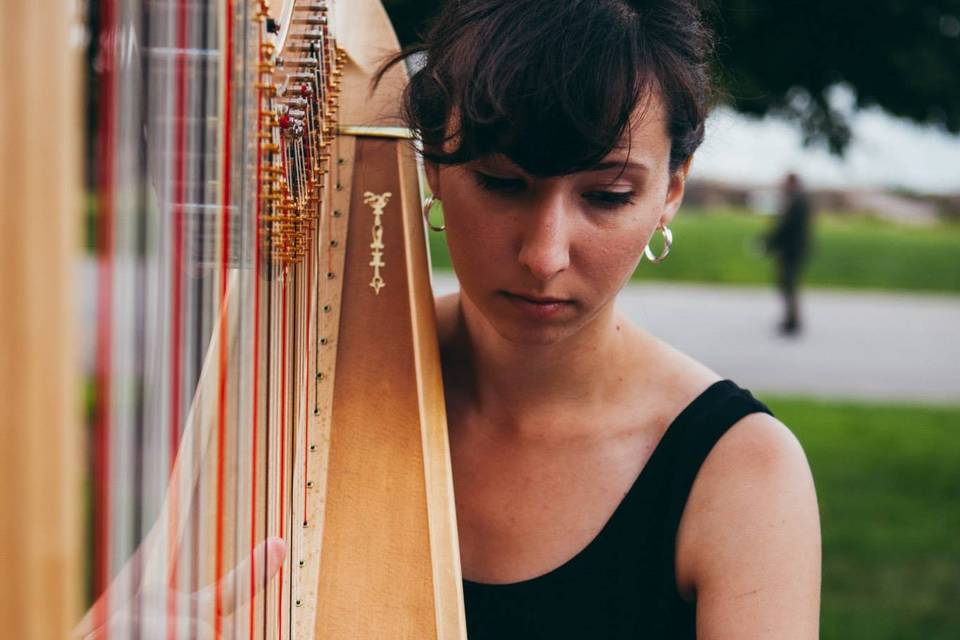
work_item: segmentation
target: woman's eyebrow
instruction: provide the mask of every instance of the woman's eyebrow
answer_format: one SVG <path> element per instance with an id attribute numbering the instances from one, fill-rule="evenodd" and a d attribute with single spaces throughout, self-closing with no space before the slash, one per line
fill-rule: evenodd
<path id="1" fill-rule="evenodd" d="M 525 174 L 517 165 L 506 156 L 499 154 L 492 154 L 479 157 L 472 161 L 474 165 L 488 168 L 494 170 L 518 171 Z"/>
<path id="2" fill-rule="evenodd" d="M 649 167 L 645 164 L 632 161 L 604 161 L 587 169 L 587 171 L 601 171 L 611 169 L 624 169 L 631 168 L 647 172 L 649 172 Z"/>

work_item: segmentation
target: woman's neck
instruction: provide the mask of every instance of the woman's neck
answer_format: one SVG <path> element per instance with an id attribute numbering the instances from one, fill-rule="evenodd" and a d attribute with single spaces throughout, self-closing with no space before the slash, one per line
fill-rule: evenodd
<path id="1" fill-rule="evenodd" d="M 496 429 L 502 435 L 540 437 L 549 433 L 551 437 L 578 437 L 588 427 L 579 416 L 595 414 L 617 400 L 624 389 L 624 371 L 634 369 L 628 365 L 634 356 L 630 336 L 636 331 L 615 312 L 612 304 L 575 333 L 550 344 L 517 344 L 502 337 L 470 302 L 461 295 L 456 322 L 456 363 L 450 363 L 455 373 L 457 399 L 468 413 Z"/>

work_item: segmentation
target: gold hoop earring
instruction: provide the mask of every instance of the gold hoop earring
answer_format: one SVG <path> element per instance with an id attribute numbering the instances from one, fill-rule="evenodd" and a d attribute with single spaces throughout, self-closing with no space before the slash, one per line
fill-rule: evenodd
<path id="1" fill-rule="evenodd" d="M 662 232 L 664 245 L 660 254 L 655 256 L 651 250 L 649 243 L 644 249 L 644 254 L 652 263 L 657 264 L 663 262 L 669 254 L 673 241 L 672 232 L 667 226 L 661 224 L 655 229 Z"/>
<path id="2" fill-rule="evenodd" d="M 435 202 L 440 201 L 432 195 L 430 195 L 424 204 L 423 209 L 423 215 L 427 225 L 431 230 L 438 233 L 445 231 L 445 224 L 438 226 L 433 225 L 430 220 L 430 213 Z"/>

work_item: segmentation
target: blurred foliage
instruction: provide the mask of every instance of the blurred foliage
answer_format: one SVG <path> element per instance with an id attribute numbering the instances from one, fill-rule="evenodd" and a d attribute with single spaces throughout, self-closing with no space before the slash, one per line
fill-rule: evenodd
<path id="1" fill-rule="evenodd" d="M 923 123 L 936 123 L 955 133 L 960 132 L 960 0 L 792 0 L 776 2 L 765 0 L 708 0 L 708 14 L 718 34 L 719 76 L 724 97 L 739 111 L 752 115 L 779 114 L 799 122 L 808 143 L 825 143 L 834 153 L 844 150 L 851 136 L 845 113 L 830 104 L 829 89 L 841 83 L 852 88 L 857 107 L 877 105 L 892 114 Z M 404 45 L 416 41 L 443 0 L 383 0 Z"/>
<path id="2" fill-rule="evenodd" d="M 771 112 L 787 115 L 800 123 L 808 141 L 826 141 L 834 152 L 843 149 L 850 137 L 844 114 L 832 108 L 828 99 L 828 89 L 840 82 L 853 87 L 857 107 L 877 105 L 892 114 L 920 122 L 941 124 L 954 133 L 960 132 L 960 0 L 813 0 L 778 2 L 759 0 L 718 0 L 716 13 L 722 83 L 733 105 L 742 112 L 761 115 Z"/>
<path id="3" fill-rule="evenodd" d="M 910 226 L 853 214 L 821 214 L 816 217 L 813 252 L 803 278 L 805 284 L 820 287 L 960 293 L 960 224 L 938 224 L 931 226 Z M 724 284 L 768 284 L 774 281 L 774 263 L 761 250 L 760 237 L 775 222 L 773 218 L 735 209 L 701 209 L 684 208 L 671 225 L 674 235 L 674 246 L 666 261 L 657 265 L 642 260 L 634 276 L 636 280 L 688 281 Z M 431 233 L 431 251 L 434 267 L 449 270 L 450 260 L 443 235 Z"/>
<path id="4" fill-rule="evenodd" d="M 782 421 L 789 425 L 805 448 L 814 476 L 820 505 L 823 542 L 822 638 L 829 640 L 953 639 L 960 625 L 960 535 L 960 407 L 932 407 L 878 404 L 863 404 L 762 397 Z"/>

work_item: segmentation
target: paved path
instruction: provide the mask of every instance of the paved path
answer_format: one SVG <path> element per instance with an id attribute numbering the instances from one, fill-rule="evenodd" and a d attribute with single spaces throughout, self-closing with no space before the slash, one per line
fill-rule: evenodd
<path id="1" fill-rule="evenodd" d="M 685 284 L 631 284 L 619 297 L 619 306 L 635 322 L 742 385 L 757 391 L 825 397 L 947 403 L 960 405 L 960 297 L 829 291 L 808 291 L 803 296 L 806 330 L 799 339 L 783 339 L 774 331 L 781 312 L 779 299 L 772 289 L 740 287 L 713 287 Z M 95 264 L 87 259 L 78 271 L 78 283 L 87 304 L 80 312 L 89 337 L 94 316 Z M 435 277 L 435 288 L 440 294 L 457 290 L 456 280 L 448 274 Z M 84 362 L 89 368 L 93 361 L 92 340 L 84 350 Z"/>
<path id="2" fill-rule="evenodd" d="M 784 339 L 774 329 L 781 313 L 780 301 L 773 289 L 665 284 L 632 284 L 620 295 L 619 306 L 633 321 L 733 380 L 756 391 L 835 398 L 928 402 L 960 404 L 960 297 L 832 291 L 808 291 L 804 293 L 805 333 L 797 339 Z M 434 281 L 438 294 L 457 290 L 455 278 L 439 274 Z"/>

